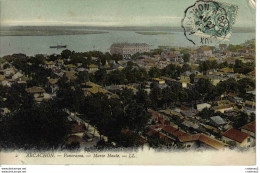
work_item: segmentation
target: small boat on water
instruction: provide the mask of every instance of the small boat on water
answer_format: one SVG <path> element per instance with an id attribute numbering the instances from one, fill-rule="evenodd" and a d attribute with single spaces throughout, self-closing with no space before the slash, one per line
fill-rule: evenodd
<path id="1" fill-rule="evenodd" d="M 50 46 L 50 48 L 57 48 L 58 49 L 63 48 L 67 48 L 67 45 L 59 45 L 55 46 Z"/>

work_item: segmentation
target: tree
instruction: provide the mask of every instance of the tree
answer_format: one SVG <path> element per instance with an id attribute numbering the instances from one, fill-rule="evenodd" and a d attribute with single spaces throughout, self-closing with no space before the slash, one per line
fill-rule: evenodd
<path id="1" fill-rule="evenodd" d="M 177 77 L 179 77 L 181 73 L 181 67 L 173 64 L 170 64 L 168 65 L 164 68 L 162 69 L 161 74 L 163 76 L 169 77 L 172 78 L 177 79 Z"/>
<path id="2" fill-rule="evenodd" d="M 155 67 L 152 67 L 149 71 L 149 76 L 152 78 L 157 78 L 161 76 L 161 72 L 159 68 Z"/>
<path id="3" fill-rule="evenodd" d="M 214 86 L 211 84 L 210 80 L 202 78 L 196 83 L 196 84 L 195 86 L 197 91 L 202 94 L 204 94 L 208 93 L 212 90 Z"/>
<path id="4" fill-rule="evenodd" d="M 44 64 L 45 58 L 43 55 L 39 54 L 34 57 L 31 57 L 29 61 L 34 65 L 40 66 L 38 65 L 40 64 Z"/>
<path id="5" fill-rule="evenodd" d="M 149 106 L 150 102 L 147 92 L 140 86 L 139 88 L 138 86 L 138 90 L 135 97 L 137 103 L 141 105 L 144 105 L 145 109 L 146 108 Z"/>
<path id="6" fill-rule="evenodd" d="M 218 66 L 217 61 L 210 61 L 206 60 L 208 61 L 204 61 L 199 64 L 199 70 L 204 73 L 207 73 L 205 72 L 211 69 L 216 69 Z"/>
<path id="7" fill-rule="evenodd" d="M 208 119 L 213 116 L 214 116 L 214 111 L 207 108 L 205 108 L 200 112 L 198 113 L 198 117 L 199 116 L 203 119 Z"/>
<path id="8" fill-rule="evenodd" d="M 151 107 L 156 110 L 157 108 L 161 107 L 162 99 L 162 91 L 157 84 L 153 84 L 155 85 L 153 86 L 150 93 Z"/>
<path id="9" fill-rule="evenodd" d="M 126 104 L 133 102 L 134 98 L 134 94 L 132 90 L 128 89 L 126 89 L 124 88 L 119 94 L 120 100 L 122 101 L 124 105 L 128 105 Z"/>
<path id="10" fill-rule="evenodd" d="M 234 78 L 229 78 L 228 80 L 218 83 L 217 87 L 216 85 L 217 91 L 219 96 L 224 93 L 226 94 L 231 93 L 237 93 L 238 91 L 238 84 Z"/>
<path id="11" fill-rule="evenodd" d="M 235 118 L 233 126 L 235 127 L 233 128 L 237 128 L 237 129 L 242 127 L 243 126 L 248 123 L 249 118 L 247 114 L 243 112 L 239 112 L 238 116 Z"/>
<path id="12" fill-rule="evenodd" d="M 67 117 L 68 115 L 60 109 L 58 109 L 56 103 L 51 101 L 47 102 L 44 102 L 38 105 L 34 105 L 31 109 L 22 109 L 18 111 L 12 113 L 8 116 L 4 118 L 0 123 L 0 136 L 1 140 L 0 142 L 0 146 L 4 148 L 23 149 L 27 150 L 28 149 L 32 150 L 33 149 L 39 150 L 52 149 L 56 149 L 61 147 L 64 143 L 67 137 L 70 132 L 70 127 L 68 123 Z"/>
<path id="13" fill-rule="evenodd" d="M 168 88 L 164 88 L 162 91 L 162 100 L 163 104 L 167 107 L 171 105 L 173 101 L 174 102 L 175 100 L 174 95 L 171 89 L 172 88 L 166 87 Z"/>
<path id="14" fill-rule="evenodd" d="M 99 70 L 95 72 L 95 81 L 100 84 L 104 84 L 106 82 L 107 78 L 107 73 L 105 69 L 99 69 Z"/>
<path id="15" fill-rule="evenodd" d="M 139 132 L 143 132 L 143 131 L 145 128 L 148 121 L 151 117 L 151 116 L 144 108 L 144 107 L 139 104 L 135 103 L 130 103 L 125 109 L 126 118 L 125 118 L 127 123 L 126 124 L 128 128 L 129 129 L 134 132 L 138 133 Z"/>
<path id="16" fill-rule="evenodd" d="M 18 110 L 23 108 L 24 109 L 29 108 L 34 104 L 33 100 L 33 96 L 29 94 L 25 91 L 26 85 L 20 84 L 14 84 L 9 88 L 3 88 L 0 91 L 3 91 L 2 95 L 4 98 L 8 98 L 4 101 L 5 106 L 12 111 Z"/>
<path id="17" fill-rule="evenodd" d="M 80 82 L 81 83 L 88 82 L 89 80 L 89 75 L 87 71 L 83 71 L 78 73 L 78 78 L 77 78 Z"/>
<path id="18" fill-rule="evenodd" d="M 66 59 L 71 58 L 69 57 L 73 54 L 72 53 L 70 50 L 66 49 L 62 51 L 61 54 L 62 59 Z"/>
<path id="19" fill-rule="evenodd" d="M 193 73 L 189 76 L 190 78 L 190 82 L 193 83 L 194 83 L 195 74 Z"/>
<path id="20" fill-rule="evenodd" d="M 11 68 L 10 67 L 10 66 L 7 62 L 5 65 L 4 63 L 3 69 Z"/>
<path id="21" fill-rule="evenodd" d="M 186 63 L 184 64 L 183 65 L 181 69 L 181 72 L 190 71 L 191 69 L 191 67 L 187 64 Z"/>
<path id="22" fill-rule="evenodd" d="M 113 60 L 117 63 L 119 61 L 123 59 L 123 56 L 120 54 L 113 54 L 111 58 Z"/>
<path id="23" fill-rule="evenodd" d="M 188 53 L 184 53 L 183 58 L 183 59 L 185 63 L 189 62 L 190 58 L 190 54 Z"/>

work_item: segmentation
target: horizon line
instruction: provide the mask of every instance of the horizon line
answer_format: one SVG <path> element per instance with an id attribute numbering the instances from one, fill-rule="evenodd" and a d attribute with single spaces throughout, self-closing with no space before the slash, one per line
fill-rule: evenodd
<path id="1" fill-rule="evenodd" d="M 149 25 L 151 26 L 143 25 L 70 25 L 66 24 L 68 25 L 0 25 L 0 29 L 2 27 L 61 27 L 72 26 L 76 27 L 74 26 L 81 27 L 123 27 L 121 28 L 126 27 L 180 27 L 181 29 L 181 26 L 177 26 L 161 25 Z M 245 28 L 256 29 L 256 26 L 253 27 L 249 26 L 233 26 L 233 28 Z"/>

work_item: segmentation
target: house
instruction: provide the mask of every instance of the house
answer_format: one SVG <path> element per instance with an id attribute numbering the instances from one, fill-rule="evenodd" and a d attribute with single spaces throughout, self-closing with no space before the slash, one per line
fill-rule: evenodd
<path id="1" fill-rule="evenodd" d="M 49 87 L 51 88 L 51 92 L 52 94 L 56 92 L 57 91 L 59 87 L 58 88 L 58 83 L 59 79 L 49 79 L 48 84 L 49 82 Z"/>
<path id="2" fill-rule="evenodd" d="M 201 124 L 203 123 L 199 124 L 206 129 L 209 134 L 219 134 L 220 132 L 221 131 L 217 128 L 209 125 Z"/>
<path id="3" fill-rule="evenodd" d="M 203 75 L 196 75 L 194 78 L 194 82 L 197 83 L 200 79 L 204 78 L 202 79 L 206 79 L 210 80 L 211 79 L 207 76 Z"/>
<path id="4" fill-rule="evenodd" d="M 197 104 L 197 110 L 200 111 L 201 111 L 205 108 L 209 108 L 212 106 L 210 104 L 206 103 L 200 103 L 202 104 Z"/>
<path id="5" fill-rule="evenodd" d="M 256 103 L 255 102 L 246 100 L 245 102 L 245 106 L 248 107 L 255 109 L 256 109 Z"/>
<path id="6" fill-rule="evenodd" d="M 200 48 L 196 50 L 198 55 L 203 56 L 205 56 L 212 57 L 213 53 L 212 55 L 212 47 L 208 46 L 204 46 L 200 47 Z"/>
<path id="7" fill-rule="evenodd" d="M 16 80 L 10 79 L 6 79 L 4 80 L 0 83 L 4 86 L 11 87 L 13 83 L 14 85 L 15 81 Z"/>
<path id="8" fill-rule="evenodd" d="M 252 137 L 255 138 L 256 136 L 255 132 L 256 134 L 256 121 L 252 121 L 254 122 L 251 122 L 245 125 L 241 128 L 241 131 L 248 134 Z"/>
<path id="9" fill-rule="evenodd" d="M 117 70 L 121 71 L 122 69 L 123 71 L 124 67 L 119 65 L 117 68 Z"/>
<path id="10" fill-rule="evenodd" d="M 223 104 L 225 105 L 221 105 L 212 107 L 212 110 L 213 108 L 214 112 L 218 112 L 225 113 L 227 111 L 232 111 L 234 107 L 233 108 L 233 104 Z"/>
<path id="11" fill-rule="evenodd" d="M 74 65 L 72 64 L 68 64 L 63 66 L 66 71 L 74 71 L 77 67 Z"/>
<path id="12" fill-rule="evenodd" d="M 184 71 L 186 72 L 182 73 L 180 77 L 184 76 L 188 77 L 193 73 L 189 71 Z M 188 78 L 189 80 L 191 79 L 189 78 Z"/>
<path id="13" fill-rule="evenodd" d="M 233 68 L 231 68 L 225 67 L 227 68 L 223 68 L 219 69 L 220 72 L 229 73 L 234 73 L 234 72 Z"/>
<path id="14" fill-rule="evenodd" d="M 221 50 L 225 50 L 227 48 L 227 44 L 219 44 L 219 49 Z"/>
<path id="15" fill-rule="evenodd" d="M 251 140 L 252 140 L 249 134 L 242 132 L 233 128 L 231 129 L 230 129 L 222 134 L 222 141 L 224 141 L 226 143 L 234 142 L 236 146 L 243 147 L 250 147 L 251 145 Z"/>
<path id="16" fill-rule="evenodd" d="M 76 69 L 76 71 L 81 72 L 88 71 L 88 69 L 86 68 L 80 67 Z"/>
<path id="17" fill-rule="evenodd" d="M 22 73 L 18 72 L 16 73 L 12 76 L 13 81 L 14 80 L 16 80 L 22 77 L 24 75 Z"/>
<path id="18" fill-rule="evenodd" d="M 45 63 L 44 68 L 49 69 L 51 69 L 55 67 L 55 62 L 51 61 L 45 61 Z"/>
<path id="19" fill-rule="evenodd" d="M 190 83 L 190 77 L 189 76 L 181 75 L 180 78 L 179 82 L 181 83 L 182 88 L 187 88 L 189 83 Z"/>
<path id="20" fill-rule="evenodd" d="M 164 79 L 156 78 L 151 79 L 154 80 L 152 81 L 158 84 L 165 84 L 165 80 Z"/>
<path id="21" fill-rule="evenodd" d="M 88 96 L 92 94 L 102 93 L 110 97 L 111 96 L 116 94 L 113 94 L 113 93 L 102 88 L 102 86 L 96 84 L 91 82 L 84 82 L 86 83 L 82 83 L 81 86 L 85 96 Z"/>
<path id="22" fill-rule="evenodd" d="M 67 71 L 66 70 L 65 75 L 68 79 L 68 80 L 72 81 L 77 79 L 76 72 L 72 71 Z"/>
<path id="23" fill-rule="evenodd" d="M 71 133 L 74 135 L 81 137 L 81 138 L 84 137 L 85 133 L 87 130 L 86 125 L 84 123 L 80 123 L 72 122 L 71 129 Z"/>
<path id="24" fill-rule="evenodd" d="M 94 72 L 98 71 L 98 66 L 93 64 L 90 64 L 88 67 L 88 72 L 91 73 L 96 73 Z"/>
<path id="25" fill-rule="evenodd" d="M 165 76 L 161 77 L 164 81 L 165 79 L 165 82 L 166 84 L 171 86 L 175 85 L 179 86 L 183 88 L 188 88 L 194 86 L 189 82 L 191 81 L 183 79 L 181 80 L 177 80 L 167 77 L 163 77 Z"/>
<path id="26" fill-rule="evenodd" d="M 101 66 L 102 69 L 110 69 L 111 67 L 106 59 L 106 62 L 104 66 Z"/>
<path id="27" fill-rule="evenodd" d="M 188 134 L 182 131 L 178 130 L 178 129 L 173 127 L 169 125 L 165 126 L 164 126 L 161 131 L 163 134 L 167 136 L 174 142 L 178 140 L 178 137 L 188 135 Z"/>
<path id="28" fill-rule="evenodd" d="M 239 97 L 235 96 L 233 97 L 229 95 L 228 99 L 233 103 L 238 104 L 242 104 L 243 103 L 243 99 Z"/>
<path id="29" fill-rule="evenodd" d="M 17 71 L 13 68 L 8 68 L 1 71 L 4 73 L 4 76 L 10 76 L 15 74 L 16 72 Z"/>
<path id="30" fill-rule="evenodd" d="M 44 99 L 44 95 L 45 91 L 43 88 L 35 86 L 32 86 L 34 87 L 28 88 L 27 87 L 26 92 L 32 94 L 33 94 L 34 98 L 34 99 L 36 102 L 40 102 Z"/>
<path id="31" fill-rule="evenodd" d="M 0 108 L 0 119 L 2 115 L 3 116 L 4 116 L 11 112 L 8 108 Z"/>
<path id="32" fill-rule="evenodd" d="M 194 117 L 197 113 L 196 109 L 190 108 L 186 109 L 188 108 L 184 108 L 184 109 L 180 111 L 181 115 L 182 115 L 187 118 L 188 117 Z"/>
<path id="33" fill-rule="evenodd" d="M 27 83 L 27 81 L 31 80 L 27 77 L 25 76 L 21 76 L 23 77 L 19 78 L 19 81 L 16 82 L 20 84 L 22 83 L 25 84 Z"/>
<path id="34" fill-rule="evenodd" d="M 247 114 L 247 115 L 256 114 L 256 109 L 254 108 L 249 107 L 245 107 L 243 110 L 243 112 Z"/>
<path id="35" fill-rule="evenodd" d="M 254 121 L 252 122 L 251 122 L 245 125 L 241 128 L 241 132 L 243 132 L 250 135 L 251 139 L 251 141 L 250 146 L 253 147 L 256 145 L 256 122 Z"/>
<path id="36" fill-rule="evenodd" d="M 157 125 L 152 125 L 147 128 L 147 133 L 145 133 L 149 136 L 159 135 L 159 133 L 165 125 L 159 124 L 155 124 Z"/>
<path id="37" fill-rule="evenodd" d="M 210 121 L 213 126 L 218 127 L 222 127 L 226 124 L 228 123 L 224 120 L 224 119 L 219 116 L 212 116 L 214 117 L 210 117 Z"/>
<path id="38" fill-rule="evenodd" d="M 235 57 L 228 57 L 224 60 L 229 64 L 235 64 L 235 61 L 238 59 Z"/>
<path id="39" fill-rule="evenodd" d="M 204 134 L 197 134 L 195 135 L 190 136 L 192 135 L 181 136 L 178 138 L 181 143 L 187 148 L 194 149 L 208 149 L 219 150 L 224 149 L 227 145 L 222 142 L 218 140 L 208 136 Z"/>
<path id="40" fill-rule="evenodd" d="M 253 114 L 251 113 L 256 114 L 256 103 L 255 102 L 246 100 L 244 104 L 244 107 L 243 112 L 244 112 L 249 115 Z"/>
<path id="41" fill-rule="evenodd" d="M 62 59 L 59 59 L 55 61 L 57 67 L 58 66 L 63 66 L 64 62 Z"/>
<path id="42" fill-rule="evenodd" d="M 163 115 L 158 112 L 154 111 L 155 110 L 148 109 L 148 112 L 153 116 L 150 118 L 153 118 L 151 119 L 157 123 L 161 120 L 159 119 L 164 119 Z"/>
<path id="43" fill-rule="evenodd" d="M 174 51 L 173 54 L 170 54 L 169 57 L 170 58 L 172 62 L 178 62 L 182 63 L 183 61 L 182 55 L 183 56 L 180 52 L 181 51 Z M 171 50 L 170 52 L 172 52 Z"/>
<path id="44" fill-rule="evenodd" d="M 248 91 L 245 93 L 249 94 L 253 94 L 255 97 L 256 93 L 256 90 L 251 90 L 253 91 Z"/>
<path id="45" fill-rule="evenodd" d="M 0 75 L 0 82 L 4 81 L 5 80 L 5 76 L 4 75 Z"/>
<path id="46" fill-rule="evenodd" d="M 214 75 L 207 75 L 207 76 L 210 80 L 212 84 L 212 85 L 216 86 L 219 82 L 226 80 L 226 79 L 220 76 Z"/>
<path id="47" fill-rule="evenodd" d="M 73 135 L 69 136 L 66 142 L 66 146 L 70 146 L 74 144 L 79 144 L 81 148 L 82 147 L 85 146 L 86 142 L 87 143 L 83 138 L 76 135 Z"/>
<path id="48" fill-rule="evenodd" d="M 183 119 L 184 117 L 179 113 L 173 110 L 167 109 L 165 110 L 160 110 L 159 112 L 165 115 L 171 119 L 176 119 L 174 120 L 179 119 Z"/>
<path id="49" fill-rule="evenodd" d="M 182 124 L 182 126 L 186 127 L 184 129 L 194 130 L 198 130 L 199 128 L 199 127 L 198 123 L 195 123 L 188 120 L 185 120 Z"/>

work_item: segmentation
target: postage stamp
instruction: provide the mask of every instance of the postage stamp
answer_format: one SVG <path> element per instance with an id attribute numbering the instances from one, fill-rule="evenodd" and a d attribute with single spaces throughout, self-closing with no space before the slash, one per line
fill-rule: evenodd
<path id="1" fill-rule="evenodd" d="M 199 43 L 204 44 L 212 43 L 214 41 L 228 41 L 232 33 L 232 27 L 236 20 L 238 10 L 238 6 L 236 5 L 220 2 L 208 0 L 199 0 L 192 5 L 187 8 L 184 13 L 184 17 L 182 20 L 182 27 L 184 30 L 184 34 L 187 39 L 194 44 L 199 41 L 193 37 L 200 37 Z"/>

